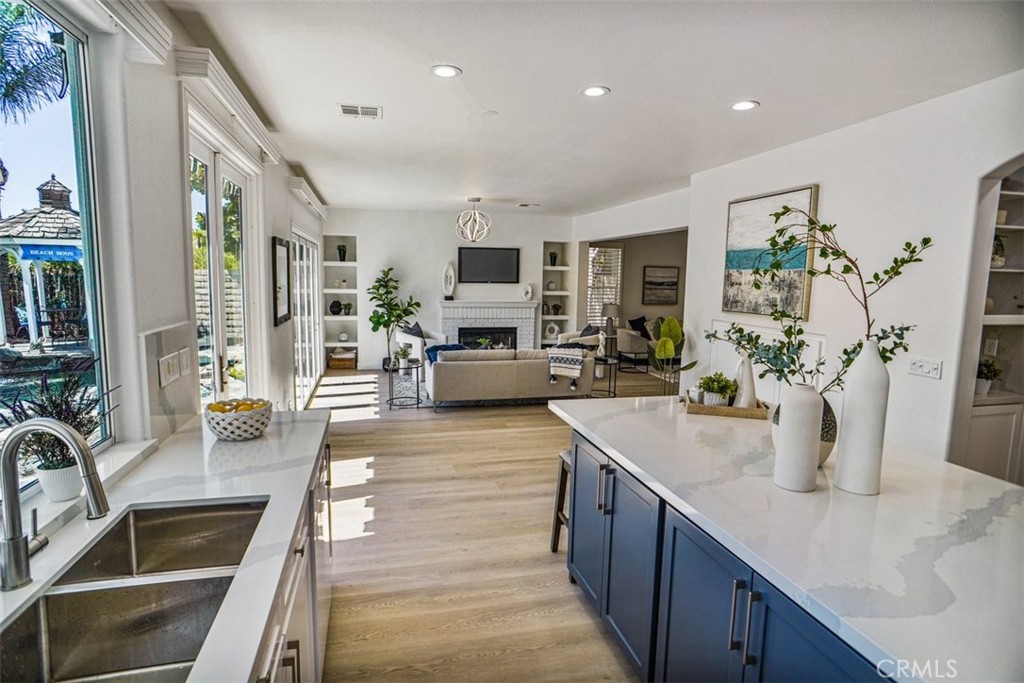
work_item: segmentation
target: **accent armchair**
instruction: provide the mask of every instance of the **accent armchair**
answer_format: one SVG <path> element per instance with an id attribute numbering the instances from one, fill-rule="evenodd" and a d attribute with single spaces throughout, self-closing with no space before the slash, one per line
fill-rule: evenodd
<path id="1" fill-rule="evenodd" d="M 639 332 L 630 328 L 618 328 L 617 333 L 617 350 L 620 361 L 624 360 L 631 362 L 631 367 L 620 367 L 620 371 L 629 372 L 645 372 L 648 364 L 648 349 L 652 348 L 650 340 L 644 339 Z M 640 370 L 642 365 L 644 369 Z"/>

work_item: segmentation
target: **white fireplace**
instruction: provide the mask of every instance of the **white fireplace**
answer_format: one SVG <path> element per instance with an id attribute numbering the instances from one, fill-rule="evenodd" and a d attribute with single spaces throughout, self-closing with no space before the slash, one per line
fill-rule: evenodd
<path id="1" fill-rule="evenodd" d="M 483 327 L 502 327 L 515 328 L 517 332 L 517 349 L 536 349 L 536 338 L 538 301 L 501 302 L 497 301 L 441 301 L 440 305 L 441 311 L 441 331 L 451 343 L 458 340 L 460 327 L 478 328 Z"/>

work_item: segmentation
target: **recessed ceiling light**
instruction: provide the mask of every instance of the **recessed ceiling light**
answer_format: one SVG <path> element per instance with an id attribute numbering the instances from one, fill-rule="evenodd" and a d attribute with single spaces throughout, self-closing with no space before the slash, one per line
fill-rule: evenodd
<path id="1" fill-rule="evenodd" d="M 591 97 L 600 97 L 610 93 L 610 88 L 604 86 L 593 85 L 584 88 L 581 92 L 584 96 Z"/>
<path id="2" fill-rule="evenodd" d="M 746 111 L 754 109 L 760 106 L 760 102 L 751 100 L 747 100 L 745 101 L 740 101 L 733 104 L 731 108 L 736 111 Z"/>
<path id="3" fill-rule="evenodd" d="M 431 70 L 434 75 L 444 79 L 459 77 L 462 73 L 462 70 L 458 66 L 440 64 L 442 65 L 432 65 Z"/>

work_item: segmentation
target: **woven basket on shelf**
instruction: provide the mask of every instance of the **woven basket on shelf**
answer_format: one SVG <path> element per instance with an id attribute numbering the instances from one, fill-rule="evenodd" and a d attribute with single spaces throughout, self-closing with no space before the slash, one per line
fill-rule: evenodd
<path id="1" fill-rule="evenodd" d="M 269 425 L 272 414 L 272 405 L 268 404 L 264 407 L 244 412 L 231 412 L 223 413 L 211 411 L 207 406 L 204 413 L 207 424 L 213 433 L 220 439 L 230 441 L 241 441 L 257 438 L 263 435 Z"/>

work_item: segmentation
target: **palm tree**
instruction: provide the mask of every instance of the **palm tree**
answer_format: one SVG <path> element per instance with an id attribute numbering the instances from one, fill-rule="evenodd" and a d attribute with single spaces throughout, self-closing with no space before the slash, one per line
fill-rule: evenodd
<path id="1" fill-rule="evenodd" d="M 27 116 L 47 103 L 62 99 L 66 94 L 68 84 L 64 52 L 51 41 L 41 39 L 41 34 L 56 28 L 45 15 L 26 5 L 0 1 L 0 113 L 5 124 L 26 120 Z M 0 157 L 0 193 L 8 180 L 8 171 Z"/>

